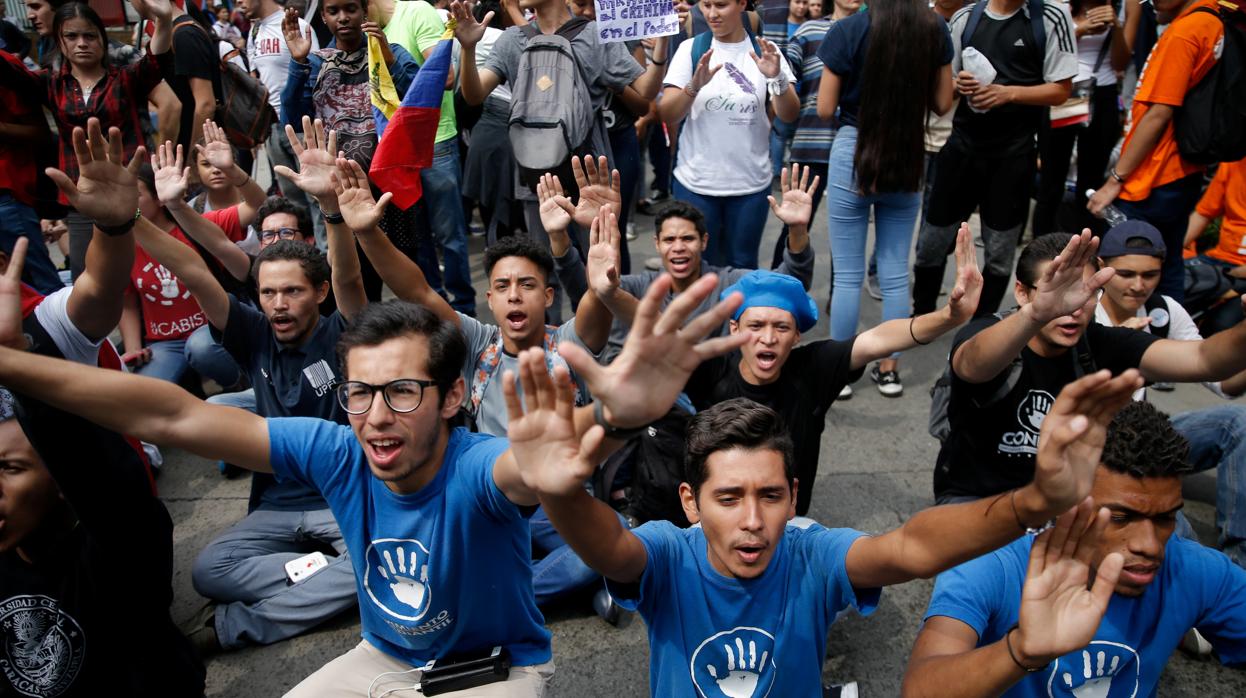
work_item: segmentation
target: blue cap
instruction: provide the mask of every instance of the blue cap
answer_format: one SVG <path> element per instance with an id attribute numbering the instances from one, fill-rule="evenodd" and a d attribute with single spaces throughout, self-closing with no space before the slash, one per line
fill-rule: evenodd
<path id="1" fill-rule="evenodd" d="M 800 281 L 789 275 L 763 270 L 754 270 L 722 292 L 723 300 L 734 292 L 740 292 L 744 297 L 743 304 L 735 312 L 732 319 L 737 321 L 745 310 L 752 307 L 773 307 L 788 311 L 794 316 L 799 331 L 806 332 L 817 323 L 818 313 L 815 302 L 809 297 Z"/>
<path id="2" fill-rule="evenodd" d="M 1120 223 L 1113 227 L 1101 237 L 1098 256 L 1105 259 L 1128 255 L 1140 255 L 1157 257 L 1163 259 L 1166 255 L 1167 249 L 1161 233 L 1155 226 L 1142 220 L 1131 219 Z"/>

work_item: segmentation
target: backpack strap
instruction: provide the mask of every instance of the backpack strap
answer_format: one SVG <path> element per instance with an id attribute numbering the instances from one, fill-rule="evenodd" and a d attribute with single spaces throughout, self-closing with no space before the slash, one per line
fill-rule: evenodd
<path id="1" fill-rule="evenodd" d="M 522 25 L 519 28 L 521 32 L 526 38 L 530 40 L 540 34 L 540 31 L 534 22 Z"/>
<path id="2" fill-rule="evenodd" d="M 1144 306 L 1148 314 L 1152 319 L 1151 324 L 1147 328 L 1151 334 L 1161 338 L 1167 338 L 1171 324 L 1171 319 L 1172 315 L 1167 303 L 1167 299 L 1160 293 L 1153 293 L 1146 301 Z M 1161 311 L 1167 319 L 1163 324 L 1156 324 L 1155 319 L 1156 311 Z"/>
<path id="3" fill-rule="evenodd" d="M 961 49 L 968 47 L 984 13 L 989 0 L 980 0 L 974 3 L 962 32 L 961 41 Z"/>
<path id="4" fill-rule="evenodd" d="M 1098 370 L 1089 343 L 1088 330 L 1083 333 L 1078 342 L 1072 349 L 1073 354 L 1075 361 L 1075 377 L 1079 379 L 1084 376 L 1094 373 Z"/>
<path id="5" fill-rule="evenodd" d="M 713 35 L 711 31 L 707 31 L 696 35 L 693 39 L 691 54 L 691 63 L 692 71 L 695 72 L 697 65 L 706 52 L 712 47 Z M 762 50 L 754 32 L 746 22 L 744 26 L 746 34 L 752 45 L 755 54 L 760 57 L 762 54 Z"/>
<path id="6" fill-rule="evenodd" d="M 1046 34 L 1044 19 L 1044 0 L 1028 0 L 1029 23 L 1040 59 L 1045 56 Z M 973 6 L 961 36 L 961 50 L 968 46 L 987 8 L 989 0 L 978 0 Z"/>

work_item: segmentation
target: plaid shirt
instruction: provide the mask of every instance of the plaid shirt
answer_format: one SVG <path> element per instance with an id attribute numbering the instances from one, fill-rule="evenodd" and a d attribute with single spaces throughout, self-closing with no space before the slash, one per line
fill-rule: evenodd
<path id="1" fill-rule="evenodd" d="M 155 56 L 149 54 L 139 61 L 122 67 L 110 64 L 105 75 L 92 89 L 89 99 L 84 100 L 81 86 L 73 76 L 68 61 L 64 62 L 58 70 L 31 72 L 23 66 L 10 62 L 0 62 L 0 77 L 22 94 L 38 95 L 44 105 L 50 108 L 58 128 L 60 145 L 59 168 L 75 182 L 80 173 L 72 142 L 73 127 L 85 128 L 90 117 L 98 118 L 105 133 L 112 126 L 118 127 L 122 134 L 124 154 L 127 160 L 132 157 L 138 146 L 144 144 L 140 114 L 147 112 L 147 95 L 163 78 Z M 68 203 L 62 194 L 59 201 Z"/>

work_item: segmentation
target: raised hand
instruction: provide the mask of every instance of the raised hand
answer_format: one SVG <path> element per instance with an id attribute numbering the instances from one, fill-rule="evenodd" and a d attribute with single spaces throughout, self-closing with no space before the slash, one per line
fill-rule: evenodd
<path id="1" fill-rule="evenodd" d="M 957 234 L 955 253 L 957 267 L 956 283 L 950 294 L 947 307 L 951 319 L 957 324 L 961 324 L 971 319 L 978 306 L 983 284 L 983 278 L 977 263 L 977 256 L 968 224 L 963 222 Z"/>
<path id="2" fill-rule="evenodd" d="M 181 144 L 175 145 L 170 141 L 159 146 L 151 159 L 157 196 L 161 203 L 167 206 L 172 203 L 182 201 L 188 188 L 189 180 L 189 168 L 183 166 L 183 152 Z"/>
<path id="3" fill-rule="evenodd" d="M 1061 316 L 1091 311 L 1096 300 L 1096 293 L 1115 273 L 1109 266 L 1094 273 L 1091 263 L 1098 251 L 1098 239 L 1093 237 L 1087 228 L 1082 233 L 1073 237 L 1063 251 L 1048 264 L 1043 274 L 1036 284 L 1036 291 L 1029 304 L 1035 321 L 1045 323 Z"/>
<path id="4" fill-rule="evenodd" d="M 540 178 L 537 185 L 537 194 L 540 205 L 539 209 L 542 225 L 547 234 L 556 233 L 566 233 L 575 212 L 575 207 L 565 195 L 558 177 L 549 173 L 544 173 Z"/>
<path id="5" fill-rule="evenodd" d="M 717 72 L 722 68 L 723 63 L 710 68 L 710 63 L 713 53 L 713 49 L 709 48 L 698 62 L 690 80 L 684 88 L 689 94 L 695 98 L 696 93 L 711 81 Z"/>
<path id="6" fill-rule="evenodd" d="M 233 150 L 223 129 L 218 126 L 215 122 L 210 119 L 204 122 L 203 131 L 204 145 L 195 144 L 196 151 L 206 159 L 209 164 L 225 173 L 229 173 L 235 164 L 233 154 Z"/>
<path id="7" fill-rule="evenodd" d="M 761 56 L 750 50 L 750 56 L 755 62 L 760 72 L 767 78 L 775 78 L 780 74 L 781 66 L 781 61 L 778 47 L 772 42 L 758 36 L 757 40 L 762 50 Z"/>
<path id="8" fill-rule="evenodd" d="M 22 298 L 22 283 L 21 278 L 29 240 L 23 236 L 17 239 L 9 256 L 8 267 L 0 278 L 0 345 L 24 351 L 28 348 L 29 343 L 22 327 L 23 318 L 21 306 Z"/>
<path id="9" fill-rule="evenodd" d="M 378 23 L 369 20 L 362 23 L 361 30 L 364 35 L 365 43 L 369 37 L 376 38 L 381 51 L 382 57 L 387 66 L 392 66 L 395 60 L 389 41 L 384 31 Z"/>
<path id="10" fill-rule="evenodd" d="M 617 217 L 609 207 L 603 207 L 598 216 L 592 222 L 590 230 L 590 246 L 587 254 L 586 273 L 589 286 L 598 297 L 606 300 L 619 289 L 619 270 L 621 265 L 620 246 L 621 237 Z"/>
<path id="11" fill-rule="evenodd" d="M 44 171 L 53 180 L 72 206 L 82 215 L 103 226 L 118 226 L 134 218 L 137 207 L 137 172 L 147 157 L 145 147 L 139 147 L 129 165 L 124 165 L 121 131 L 115 127 L 110 128 L 107 139 L 102 135 L 99 119 L 91 118 L 86 131 L 76 126 L 72 135 L 74 153 L 79 165 L 79 179 L 75 185 L 63 171 L 49 167 Z"/>
<path id="12" fill-rule="evenodd" d="M 311 29 L 310 24 L 305 32 L 300 30 L 298 12 L 293 8 L 286 8 L 282 20 L 282 32 L 293 60 L 299 63 L 306 63 L 311 49 Z"/>
<path id="13" fill-rule="evenodd" d="M 591 456 L 601 443 L 605 431 L 600 426 L 594 426 L 578 439 L 573 417 L 574 407 L 574 389 L 566 368 L 558 366 L 551 377 L 547 371 L 542 348 L 531 348 L 519 354 L 519 378 L 524 396 L 518 396 L 514 372 L 507 370 L 503 377 L 503 389 L 508 415 L 508 439 L 525 486 L 542 495 L 565 495 L 575 493 L 592 474 L 596 466 L 596 459 Z"/>
<path id="14" fill-rule="evenodd" d="M 455 37 L 464 49 L 473 49 L 483 36 L 486 28 L 494 15 L 493 11 L 488 12 L 480 21 L 476 20 L 473 10 L 476 2 L 462 2 L 455 0 L 448 5 Z"/>
<path id="15" fill-rule="evenodd" d="M 792 164 L 789 170 L 785 168 L 781 172 L 781 191 L 782 201 L 780 205 L 772 195 L 767 197 L 772 211 L 778 219 L 788 226 L 807 226 L 811 220 L 813 207 L 812 202 L 813 194 L 817 189 L 820 179 L 817 175 L 809 182 L 809 167 Z"/>
<path id="16" fill-rule="evenodd" d="M 336 131 L 331 131 L 326 135 L 323 123 L 319 118 L 313 122 L 309 116 L 304 116 L 302 121 L 304 140 L 300 141 L 292 126 L 286 125 L 286 135 L 299 162 L 299 172 L 296 173 L 287 167 L 279 165 L 274 168 L 277 174 L 287 178 L 306 193 L 319 199 L 335 197 L 333 178 L 337 168 L 336 161 L 337 152 Z"/>
<path id="17" fill-rule="evenodd" d="M 650 423 L 667 412 L 695 369 L 702 361 L 728 352 L 748 342 L 752 333 L 745 332 L 704 340 L 700 340 L 722 325 L 743 301 L 742 294 L 735 293 L 684 325 L 685 321 L 716 288 L 718 278 L 714 273 L 704 276 L 675 298 L 663 312 L 660 307 L 670 291 L 672 280 L 669 274 L 663 274 L 651 284 L 637 309 L 633 323 L 621 353 L 609 366 L 601 366 L 583 349 L 569 342 L 559 344 L 559 352 L 580 378 L 585 381 L 595 399 L 603 404 L 605 418 L 610 425 L 622 428 L 639 427 Z"/>
<path id="18" fill-rule="evenodd" d="M 167 22 L 171 21 L 173 12 L 170 0 L 130 0 L 131 4 L 139 15 L 144 18 L 152 21 L 161 20 Z"/>
<path id="19" fill-rule="evenodd" d="M 1085 646 L 1093 639 L 1108 606 L 1124 562 L 1121 553 L 1110 553 L 1099 563 L 1093 585 L 1088 586 L 1094 556 L 1108 519 L 1108 510 L 1096 508 L 1088 497 L 1075 508 L 1060 516 L 1055 527 L 1038 536 L 1032 547 L 1019 613 L 1019 623 L 1011 640 L 1021 662 L 1031 668 L 1041 667 L 1063 655 Z"/>
<path id="20" fill-rule="evenodd" d="M 1101 457 L 1109 424 L 1117 412 L 1130 402 L 1132 394 L 1143 385 L 1141 374 L 1133 368 L 1114 378 L 1107 369 L 1086 376 L 1065 386 L 1041 422 L 1033 485 L 1044 501 L 1039 507 L 1051 513 L 1062 512 L 1089 495 Z"/>
<path id="21" fill-rule="evenodd" d="M 578 157 L 571 157 L 572 170 L 579 193 L 579 199 L 576 205 L 573 218 L 578 225 L 588 228 L 602 207 L 609 206 L 617 213 L 621 210 L 620 175 L 617 170 L 609 171 L 607 158 L 601 155 L 595 163 L 591 155 L 585 155 L 582 166 Z"/>
<path id="22" fill-rule="evenodd" d="M 339 156 L 336 161 L 337 172 L 335 180 L 338 205 L 340 213 L 346 225 L 354 231 L 367 232 L 375 228 L 379 223 L 393 195 L 389 192 L 383 193 L 379 200 L 374 200 L 367 177 L 359 163 Z"/>

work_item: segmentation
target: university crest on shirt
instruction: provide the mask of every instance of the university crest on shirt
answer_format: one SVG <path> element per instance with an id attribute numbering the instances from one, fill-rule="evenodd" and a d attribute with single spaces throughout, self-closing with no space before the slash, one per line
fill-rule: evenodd
<path id="1" fill-rule="evenodd" d="M 0 633 L 3 646 L 0 650 L 0 670 L 14 689 L 21 695 L 53 698 L 64 693 L 72 684 L 82 666 L 85 652 L 85 637 L 77 621 L 61 610 L 56 600 L 43 595 L 22 595 L 8 598 L 0 606 Z"/>

